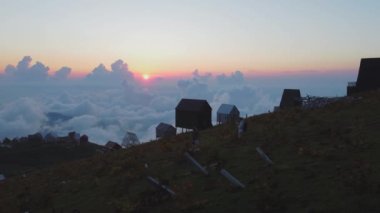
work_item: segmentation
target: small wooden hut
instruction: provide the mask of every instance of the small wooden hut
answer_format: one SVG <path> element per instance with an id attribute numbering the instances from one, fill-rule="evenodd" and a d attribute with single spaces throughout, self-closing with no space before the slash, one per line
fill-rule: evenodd
<path id="1" fill-rule="evenodd" d="M 362 92 L 379 89 L 380 87 L 380 58 L 365 58 L 361 59 L 359 70 L 357 80 L 356 82 L 349 82 L 347 88 L 347 95 L 351 95 L 355 93 Z"/>
<path id="2" fill-rule="evenodd" d="M 124 135 L 123 141 L 121 145 L 126 148 L 130 147 L 131 146 L 140 144 L 140 142 L 136 134 L 132 132 L 126 132 L 125 137 Z"/>
<path id="3" fill-rule="evenodd" d="M 160 138 L 174 136 L 176 135 L 176 128 L 169 124 L 161 122 L 156 128 L 156 138 Z"/>
<path id="4" fill-rule="evenodd" d="M 176 127 L 179 127 L 189 129 L 197 128 L 199 130 L 210 128 L 212 125 L 211 121 L 212 113 L 211 115 L 212 108 L 206 100 L 190 99 L 181 99 L 176 108 L 175 107 L 176 113 Z"/>
<path id="5" fill-rule="evenodd" d="M 238 120 L 240 117 L 240 112 L 236 106 L 235 105 L 227 104 L 222 104 L 219 108 L 217 112 L 217 121 L 220 125 L 220 123 L 224 123 L 230 121 L 238 121 Z"/>
<path id="6" fill-rule="evenodd" d="M 122 149 L 122 148 L 118 143 L 110 141 L 108 141 L 105 145 L 106 149 L 107 147 L 108 149 L 113 151 L 114 150 Z"/>
<path id="7" fill-rule="evenodd" d="M 298 107 L 302 106 L 301 94 L 299 89 L 284 89 L 281 100 L 280 105 L 280 109 L 284 109 L 289 108 Z"/>

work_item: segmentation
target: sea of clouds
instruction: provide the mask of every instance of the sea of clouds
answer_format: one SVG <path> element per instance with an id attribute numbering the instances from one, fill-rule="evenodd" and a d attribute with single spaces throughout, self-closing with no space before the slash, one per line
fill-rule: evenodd
<path id="1" fill-rule="evenodd" d="M 326 73 L 312 72 L 306 75 L 287 74 L 274 76 L 253 76 L 247 77 L 241 70 L 225 74 L 213 74 L 209 72 L 202 73 L 197 70 L 191 72 L 185 77 L 175 79 L 159 77 L 144 82 L 138 79 L 125 62 L 121 60 L 115 61 L 108 70 L 102 63 L 85 77 L 80 79 L 69 79 L 72 70 L 68 67 L 63 67 L 49 75 L 49 67 L 40 62 L 32 63 L 32 57 L 26 56 L 16 65 L 7 65 L 0 76 L 0 140 L 6 137 L 12 138 L 24 136 L 38 132 L 45 134 L 52 133 L 63 136 L 72 131 L 88 135 L 90 141 L 103 144 L 110 140 L 120 142 L 127 131 L 135 132 L 142 142 L 148 141 L 155 138 L 155 128 L 160 122 L 164 122 L 175 125 L 175 107 L 181 98 L 207 99 L 213 110 L 213 121 L 215 122 L 217 108 L 223 103 L 235 104 L 239 109 L 242 116 L 266 113 L 279 103 L 283 88 L 300 88 L 302 95 L 340 96 L 345 94 L 346 83 L 356 78 L 354 72 L 349 72 L 327 75 Z"/>

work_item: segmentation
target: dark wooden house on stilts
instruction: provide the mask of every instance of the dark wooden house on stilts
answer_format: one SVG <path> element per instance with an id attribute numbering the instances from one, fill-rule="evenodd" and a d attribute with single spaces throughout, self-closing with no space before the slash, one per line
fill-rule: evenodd
<path id="1" fill-rule="evenodd" d="M 199 130 L 203 130 L 212 127 L 211 116 L 212 109 L 209 104 L 206 100 L 192 99 L 181 99 L 176 108 L 175 107 L 176 113 L 176 125 L 177 129 L 179 127 L 187 129 L 192 129 L 196 128 Z"/>
<path id="2" fill-rule="evenodd" d="M 349 82 L 347 88 L 347 96 L 357 93 L 368 91 L 375 90 L 380 88 L 380 58 L 363 58 L 365 59 L 361 59 L 357 80 L 356 82 Z"/>

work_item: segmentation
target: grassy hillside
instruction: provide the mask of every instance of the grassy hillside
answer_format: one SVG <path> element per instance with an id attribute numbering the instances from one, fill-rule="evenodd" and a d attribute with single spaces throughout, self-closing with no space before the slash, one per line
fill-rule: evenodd
<path id="1" fill-rule="evenodd" d="M 76 160 L 89 157 L 95 155 L 97 149 L 101 148 L 101 146 L 91 143 L 79 145 L 71 143 L 46 143 L 38 141 L 27 141 L 14 143 L 11 148 L 0 147 L 0 173 L 8 177 L 25 174 L 34 170 L 43 168 L 73 160 Z"/>
<path id="2" fill-rule="evenodd" d="M 72 212 L 76 210 L 83 212 L 264 212 L 379 212 L 380 205 L 380 93 L 371 93 L 358 100 L 347 100 L 332 104 L 322 109 L 310 110 L 291 110 L 255 116 L 248 119 L 248 131 L 240 140 L 236 136 L 236 128 L 230 124 L 215 127 L 200 133 L 201 142 L 200 151 L 192 155 L 208 169 L 210 176 L 205 176 L 197 170 L 184 158 L 183 153 L 190 148 L 191 134 L 182 134 L 172 138 L 148 143 L 132 148 L 67 163 L 33 172 L 24 177 L 20 176 L 11 178 L 0 185 L 0 212 L 18 212 L 28 210 L 32 212 Z M 245 189 L 234 188 L 219 172 L 219 168 L 224 168 L 246 185 Z M 177 195 L 173 197 L 155 187 L 146 180 L 147 175 L 154 177 L 170 187 Z M 258 145 L 274 160 L 274 165 L 268 167 L 255 150 Z"/>

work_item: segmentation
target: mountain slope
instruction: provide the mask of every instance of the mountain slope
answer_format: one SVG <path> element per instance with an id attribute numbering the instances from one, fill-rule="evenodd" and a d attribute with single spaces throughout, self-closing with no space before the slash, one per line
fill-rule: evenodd
<path id="1" fill-rule="evenodd" d="M 27 141 L 13 143 L 12 148 L 0 147 L 0 173 L 4 174 L 8 177 L 24 174 L 34 170 L 39 169 L 66 162 L 90 157 L 96 154 L 96 150 L 102 147 L 96 144 L 91 143 L 79 145 L 70 142 L 66 143 L 46 143 L 41 141 L 25 140 Z"/>
<path id="2" fill-rule="evenodd" d="M 348 99 L 329 105 L 323 109 L 307 110 L 294 109 L 256 116 L 248 118 L 248 131 L 240 140 L 236 136 L 236 127 L 232 124 L 222 125 L 200 132 L 200 151 L 192 154 L 209 172 L 209 176 L 204 175 L 185 159 L 184 154 L 191 146 L 191 134 L 184 134 L 134 147 L 63 164 L 30 173 L 25 177 L 20 176 L 9 179 L 0 185 L 0 212 L 18 212 L 22 211 L 41 212 L 71 212 L 76 209 L 82 212 L 250 212 L 372 212 L 380 210 L 380 94 L 376 92 L 363 95 L 361 99 Z M 219 168 L 224 168 L 246 185 L 246 189 L 235 189 L 219 172 Z M 152 176 L 171 188 L 176 194 L 175 198 L 155 187 L 147 181 L 147 176 Z M 269 167 L 255 151 L 259 145 L 275 163 Z"/>

